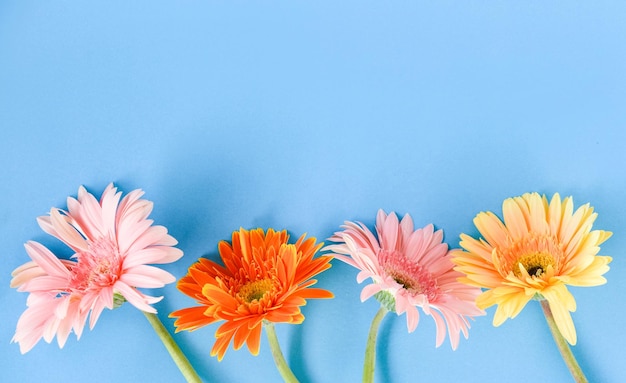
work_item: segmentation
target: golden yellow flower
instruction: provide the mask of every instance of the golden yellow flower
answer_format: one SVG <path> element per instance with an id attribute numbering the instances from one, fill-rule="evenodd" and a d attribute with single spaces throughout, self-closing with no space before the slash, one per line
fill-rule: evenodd
<path id="1" fill-rule="evenodd" d="M 457 265 L 455 269 L 465 274 L 459 281 L 486 289 L 477 299 L 477 306 L 483 309 L 498 304 L 493 321 L 494 326 L 499 326 L 507 319 L 516 317 L 529 301 L 535 297 L 547 300 L 560 332 L 571 345 L 576 344 L 576 333 L 570 312 L 576 311 L 576 301 L 566 286 L 597 286 L 607 282 L 602 275 L 608 271 L 611 257 L 597 255 L 601 244 L 611 236 L 611 232 L 600 230 L 591 230 L 597 215 L 588 203 L 575 210 L 571 196 L 561 200 L 559 194 L 555 194 L 550 201 L 536 193 L 528 193 L 521 196 L 507 199 L 503 203 L 503 223 L 493 212 L 481 212 L 474 218 L 474 223 L 483 238 L 477 240 L 465 234 L 461 235 L 460 249 L 452 250 L 452 261 Z"/>

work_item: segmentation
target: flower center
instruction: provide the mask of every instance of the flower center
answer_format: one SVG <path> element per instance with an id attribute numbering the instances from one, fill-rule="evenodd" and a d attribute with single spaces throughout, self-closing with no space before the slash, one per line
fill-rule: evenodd
<path id="1" fill-rule="evenodd" d="M 70 290 L 77 292 L 84 293 L 90 290 L 111 286 L 117 281 L 121 274 L 122 268 L 122 257 L 119 253 L 117 246 L 113 241 L 107 238 L 102 238 L 98 240 L 90 243 L 88 250 L 76 254 L 77 264 L 71 269 L 72 275 L 70 281 Z"/>
<path id="2" fill-rule="evenodd" d="M 527 271 L 529 275 L 535 277 L 540 277 L 547 270 L 548 266 L 555 266 L 554 259 L 550 254 L 542 252 L 537 252 L 522 256 L 518 261 L 517 267 L 513 266 L 513 272 L 517 277 L 521 277 L 522 271 L 520 265 Z"/>
<path id="3" fill-rule="evenodd" d="M 273 287 L 273 282 L 269 277 L 264 279 L 249 282 L 242 286 L 239 291 L 238 294 L 241 299 L 247 303 L 251 303 L 255 300 L 259 301 L 264 297 L 267 292 L 271 291 Z"/>
<path id="4" fill-rule="evenodd" d="M 438 289 L 436 281 L 429 272 L 425 270 L 421 265 L 410 261 L 401 252 L 382 250 L 379 254 L 379 261 L 386 273 L 390 276 L 408 292 L 413 295 L 425 295 L 430 302 L 435 299 L 438 293 Z"/>
<path id="5" fill-rule="evenodd" d="M 554 236 L 529 233 L 529 235 L 523 238 L 513 242 L 506 248 L 496 248 L 496 255 L 499 262 L 499 270 L 502 275 L 506 275 L 511 272 L 518 278 L 522 276 L 522 267 L 526 270 L 531 277 L 541 278 L 546 271 L 551 266 L 556 272 L 564 255 L 563 247 Z"/>

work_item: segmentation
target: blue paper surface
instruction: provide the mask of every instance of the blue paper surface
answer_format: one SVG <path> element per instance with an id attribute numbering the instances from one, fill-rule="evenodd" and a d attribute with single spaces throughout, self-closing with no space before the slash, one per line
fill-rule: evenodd
<path id="1" fill-rule="evenodd" d="M 360 220 L 372 228 L 378 208 L 412 215 L 417 226 L 435 223 L 451 247 L 458 247 L 460 233 L 478 234 L 471 220 L 482 210 L 500 214 L 503 199 L 532 191 L 573 197 L 576 207 L 589 202 L 599 213 L 594 228 L 615 232 L 599 254 L 614 256 L 605 286 L 571 289 L 579 305 L 573 316 L 579 339 L 573 350 L 591 382 L 623 382 L 626 378 L 623 361 L 626 227 L 626 110 L 626 3 L 608 1 L 588 2 L 320 1 L 316 2 L 3 1 L 0 6 L 0 223 L 3 250 L 0 278 L 4 317 L 0 324 L 0 380 L 4 382 L 183 382 L 179 372 L 142 314 L 130 305 L 103 313 L 94 329 L 77 341 L 72 334 L 63 350 L 42 341 L 24 356 L 10 341 L 27 298 L 9 287 L 10 271 L 29 260 L 22 244 L 33 239 L 68 257 L 71 251 L 39 228 L 35 219 L 55 206 L 63 209 L 81 184 L 98 196 L 111 181 L 126 193 L 140 187 L 155 205 L 151 218 L 168 228 L 186 254 L 179 262 L 163 267 L 180 279 L 199 256 L 216 257 L 219 240 L 229 240 L 233 229 L 261 227 L 289 230 L 294 240 L 304 233 L 324 241 L 346 220 Z M 530 303 L 517 318 L 493 328 L 493 307 L 471 324 L 470 336 L 453 352 L 448 341 L 435 349 L 435 325 L 430 317 L 422 315 L 416 332 L 407 334 L 405 316 L 388 315 L 381 325 L 376 376 L 378 382 L 571 382 L 536 301 Z M 285 356 L 302 382 L 360 382 L 367 330 L 379 304 L 373 299 L 361 304 L 355 269 L 334 260 L 332 268 L 319 276 L 318 286 L 334 292 L 333 300 L 312 300 L 302 309 L 306 319 L 300 327 L 280 323 L 276 328 Z M 209 356 L 218 324 L 191 333 L 183 332 L 175 336 L 206 382 L 280 382 L 264 333 L 259 357 L 229 349 L 222 363 Z M 155 306 L 168 329 L 174 330 L 170 312 L 195 304 L 172 285 L 150 292 L 166 298 Z"/>

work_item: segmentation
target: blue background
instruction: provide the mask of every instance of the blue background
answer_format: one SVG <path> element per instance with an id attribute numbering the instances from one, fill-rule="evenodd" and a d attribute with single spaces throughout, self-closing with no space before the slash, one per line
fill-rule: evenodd
<path id="1" fill-rule="evenodd" d="M 81 184 L 98 196 L 110 181 L 126 192 L 140 187 L 154 203 L 153 220 L 168 227 L 186 256 L 165 268 L 180 278 L 199 256 L 216 254 L 218 243 L 240 227 L 288 228 L 294 238 L 305 232 L 323 241 L 346 220 L 360 220 L 372 226 L 378 208 L 412 214 L 418 226 L 432 222 L 445 231 L 445 241 L 457 248 L 459 233 L 477 234 L 471 220 L 481 210 L 500 212 L 503 199 L 530 191 L 574 196 L 576 207 L 589 201 L 599 214 L 595 227 L 615 232 L 600 253 L 614 256 L 606 286 L 572 289 L 579 307 L 573 315 L 579 341 L 574 351 L 591 382 L 625 382 L 624 360 L 625 218 L 626 176 L 626 3 L 619 1 L 452 1 L 180 2 L 150 1 L 0 1 L 0 230 L 3 245 L 0 279 L 3 319 L 0 323 L 0 380 L 7 382 L 175 382 L 183 379 L 142 314 L 129 305 L 103 313 L 93 331 L 86 331 L 79 342 L 72 335 L 64 349 L 41 342 L 25 356 L 10 342 L 27 296 L 9 288 L 10 271 L 28 260 L 23 243 L 33 238 L 67 257 L 68 249 L 38 228 L 36 217 L 64 204 Z M 434 322 L 424 315 L 415 333 L 407 334 L 405 317 L 387 316 L 381 326 L 377 375 L 378 382 L 566 382 L 571 380 L 535 301 L 516 318 L 495 329 L 491 324 L 494 308 L 473 322 L 469 337 L 454 353 L 447 342 L 436 350 Z M 303 382 L 360 381 L 363 352 L 369 324 L 378 307 L 376 300 L 360 303 L 355 269 L 336 261 L 319 279 L 319 286 L 334 291 L 335 300 L 308 301 L 303 326 L 277 325 L 277 332 L 287 359 Z M 279 382 L 264 333 L 259 357 L 230 349 L 221 363 L 209 356 L 216 324 L 194 332 L 175 336 L 206 382 Z M 169 330 L 174 328 L 169 312 L 194 304 L 171 285 L 154 293 L 167 297 L 155 306 Z"/>

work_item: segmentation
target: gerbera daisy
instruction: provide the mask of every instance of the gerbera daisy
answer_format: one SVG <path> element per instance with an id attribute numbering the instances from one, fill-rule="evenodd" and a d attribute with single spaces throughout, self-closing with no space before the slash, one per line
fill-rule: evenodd
<path id="1" fill-rule="evenodd" d="M 516 317 L 532 298 L 539 299 L 554 338 L 571 373 L 577 381 L 587 381 L 563 337 L 571 345 L 576 344 L 576 332 L 570 313 L 576 310 L 576 301 L 566 286 L 597 286 L 607 282 L 603 276 L 609 269 L 610 257 L 597 255 L 600 249 L 599 245 L 608 239 L 613 233 L 600 230 L 591 230 L 597 215 L 588 203 L 575 210 L 572 198 L 568 197 L 562 201 L 559 194 L 555 194 L 549 203 L 545 195 L 541 196 L 537 193 L 528 193 L 518 197 L 506 199 L 503 204 L 504 223 L 492 212 L 481 212 L 473 220 L 482 237 L 478 240 L 462 233 L 460 245 L 464 250 L 454 250 L 452 255 L 457 270 L 465 274 L 461 282 L 487 289 L 477 298 L 477 305 L 482 308 L 498 305 L 492 322 L 497 327 L 507 319 Z"/>
<path id="2" fill-rule="evenodd" d="M 266 234 L 263 229 L 247 230 L 241 229 L 232 233 L 232 244 L 225 241 L 220 242 L 218 248 L 224 267 L 203 257 L 191 266 L 187 275 L 180 279 L 177 285 L 180 291 L 196 300 L 200 306 L 186 308 L 174 312 L 169 316 L 179 318 L 175 321 L 176 331 L 187 330 L 191 331 L 218 321 L 225 321 L 215 333 L 217 339 L 210 353 L 221 361 L 232 340 L 236 351 L 246 343 L 252 355 L 258 355 L 263 322 L 267 324 L 268 336 L 274 336 L 272 323 L 282 323 L 301 324 L 304 319 L 300 307 L 306 304 L 306 298 L 329 298 L 333 296 L 328 290 L 310 287 L 318 281 L 311 278 L 330 267 L 331 256 L 312 258 L 323 244 L 315 244 L 315 238 L 300 237 L 295 244 L 288 244 L 288 235 L 285 230 L 277 232 L 269 228 Z"/>
<path id="3" fill-rule="evenodd" d="M 559 194 L 555 194 L 549 203 L 545 195 L 541 196 L 537 193 L 528 193 L 518 197 L 506 199 L 503 203 L 504 223 L 492 212 L 480 212 L 473 221 L 483 238 L 477 240 L 465 234 L 461 235 L 460 245 L 464 250 L 452 250 L 453 262 L 457 265 L 456 269 L 466 275 L 462 281 L 471 285 L 488 289 L 477 298 L 477 305 L 483 309 L 498 304 L 493 321 L 494 326 L 499 326 L 508 318 L 514 318 L 534 296 L 547 301 L 560 331 L 570 344 L 576 344 L 576 333 L 570 313 L 576 310 L 576 302 L 566 286 L 594 286 L 607 283 L 602 275 L 608 271 L 611 257 L 598 255 L 599 245 L 612 236 L 611 232 L 590 229 L 597 215 L 589 204 L 581 206 L 574 213 L 572 197 L 567 197 L 562 202 Z"/>
<path id="4" fill-rule="evenodd" d="M 27 242 L 25 248 L 32 261 L 17 268 L 12 274 L 11 287 L 17 287 L 18 291 L 28 292 L 27 308 L 18 321 L 16 332 L 13 341 L 19 343 L 21 352 L 26 353 L 42 338 L 49 344 L 56 334 L 58 344 L 62 349 L 72 329 L 79 339 L 89 315 L 89 328 L 93 328 L 104 308 L 112 309 L 115 303 L 121 304 L 125 300 L 144 312 L 153 313 L 157 312 L 150 304 L 157 302 L 163 297 L 154 297 L 143 294 L 136 288 L 158 288 L 175 281 L 174 276 L 164 270 L 147 264 L 161 264 L 176 261 L 184 254 L 174 246 L 178 243 L 163 226 L 153 226 L 153 221 L 147 218 L 152 209 L 152 202 L 140 198 L 144 193 L 140 190 L 135 190 L 121 199 L 122 194 L 110 183 L 103 193 L 99 201 L 81 186 L 78 191 L 78 198 L 67 198 L 67 211 L 56 208 L 51 209 L 49 216 L 38 217 L 38 222 L 43 230 L 68 245 L 74 253 L 70 260 L 57 258 L 48 248 L 34 241 Z"/>
<path id="5" fill-rule="evenodd" d="M 445 339 L 447 326 L 453 350 L 457 348 L 461 332 L 467 339 L 469 326 L 468 318 L 485 314 L 474 303 L 481 289 L 464 285 L 456 280 L 462 275 L 454 270 L 448 254 L 448 246 L 443 241 L 443 230 L 435 231 L 432 224 L 416 230 L 410 215 L 406 214 L 400 223 L 395 213 L 386 214 L 383 210 L 379 210 L 376 220 L 376 236 L 362 223 L 346 222 L 343 231 L 335 233 L 329 240 L 338 243 L 324 248 L 333 252 L 334 257 L 360 270 L 356 279 L 360 283 L 371 277 L 372 283 L 365 286 L 360 293 L 362 302 L 381 292 L 392 296 L 392 308 L 398 315 L 406 313 L 408 331 L 413 332 L 418 325 L 419 315 L 417 307 L 421 307 L 425 314 L 432 316 L 436 324 L 436 347 L 440 346 Z"/>

